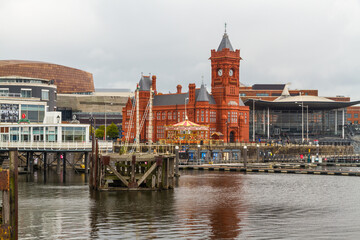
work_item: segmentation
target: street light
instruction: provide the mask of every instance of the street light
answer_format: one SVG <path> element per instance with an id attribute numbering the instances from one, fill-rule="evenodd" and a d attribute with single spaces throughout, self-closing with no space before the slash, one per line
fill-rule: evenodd
<path id="1" fill-rule="evenodd" d="M 104 108 L 105 118 L 105 122 L 104 126 L 105 124 L 104 137 L 105 142 L 107 140 L 106 131 L 107 122 L 106 113 L 106 102 L 104 102 Z M 110 105 L 113 105 L 113 103 L 110 103 Z"/>
<path id="2" fill-rule="evenodd" d="M 309 127 L 308 123 L 309 119 L 308 118 L 308 108 L 309 106 L 308 105 L 304 106 L 303 104 L 303 107 L 306 107 L 307 111 L 307 121 L 306 119 L 307 122 L 306 127 L 307 125 L 306 134 L 307 141 L 309 141 L 309 136 L 308 135 L 309 131 Z"/>
<path id="3" fill-rule="evenodd" d="M 303 110 L 305 106 L 307 110 L 307 119 L 306 126 L 307 124 L 306 136 L 308 141 L 308 105 L 304 106 L 303 102 L 300 102 L 302 103 L 298 105 L 302 108 L 302 144 L 304 141 L 304 118 L 303 114 L 304 116 L 304 112 Z M 294 102 L 297 104 L 298 104 L 298 102 Z"/>

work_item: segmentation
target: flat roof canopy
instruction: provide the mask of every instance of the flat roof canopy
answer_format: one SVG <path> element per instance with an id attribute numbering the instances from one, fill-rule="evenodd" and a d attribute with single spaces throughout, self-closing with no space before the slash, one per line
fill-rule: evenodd
<path id="1" fill-rule="evenodd" d="M 250 107 L 251 110 L 255 105 L 255 109 L 267 109 L 267 108 L 275 110 L 299 110 L 299 108 L 303 104 L 304 108 L 308 106 L 309 110 L 329 110 L 345 108 L 355 105 L 360 104 L 360 101 L 346 102 L 340 102 L 334 101 L 330 102 L 316 101 L 311 101 L 295 102 L 291 101 L 287 102 L 283 101 L 279 102 L 259 100 L 260 99 L 247 99 L 244 103 L 245 105 Z"/>

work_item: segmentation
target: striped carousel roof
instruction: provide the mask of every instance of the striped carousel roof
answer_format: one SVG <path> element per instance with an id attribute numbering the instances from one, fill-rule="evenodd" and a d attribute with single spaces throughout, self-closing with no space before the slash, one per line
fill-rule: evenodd
<path id="1" fill-rule="evenodd" d="M 165 130 L 183 130 L 200 131 L 205 131 L 209 130 L 209 127 L 204 125 L 200 125 L 195 123 L 188 120 L 186 120 L 181 122 L 168 126 L 165 127 Z"/>

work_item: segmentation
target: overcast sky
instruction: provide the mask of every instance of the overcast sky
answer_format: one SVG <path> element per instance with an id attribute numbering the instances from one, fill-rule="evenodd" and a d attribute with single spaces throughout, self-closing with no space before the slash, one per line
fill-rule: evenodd
<path id="1" fill-rule="evenodd" d="M 187 91 L 189 82 L 200 86 L 202 77 L 210 90 L 210 49 L 217 49 L 224 32 L 224 23 L 227 22 L 227 32 L 233 47 L 239 49 L 242 59 L 240 69 L 240 81 L 246 85 L 265 83 L 291 83 L 290 89 L 319 89 L 319 96 L 332 96 L 339 95 L 350 96 L 352 100 L 360 100 L 360 1 L 352 0 L 270 0 L 222 1 L 198 0 L 165 1 L 139 0 L 134 1 L 88 0 L 0 0 L 0 59 L 11 59 L 43 61 L 81 69 L 93 73 L 96 88 L 134 88 L 139 80 L 142 72 L 146 75 L 150 73 L 156 75 L 158 91 L 165 92 L 175 92 L 177 83 L 183 84 L 183 90 Z"/>

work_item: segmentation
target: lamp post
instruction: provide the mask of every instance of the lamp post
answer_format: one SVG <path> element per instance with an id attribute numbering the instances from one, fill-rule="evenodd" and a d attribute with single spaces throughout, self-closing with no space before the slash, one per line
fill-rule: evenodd
<path id="1" fill-rule="evenodd" d="M 302 144 L 304 141 L 304 126 L 303 111 L 303 102 L 301 102 L 302 114 Z"/>
<path id="2" fill-rule="evenodd" d="M 309 127 L 308 122 L 309 122 L 308 113 L 308 107 L 310 106 L 306 105 L 306 106 L 303 105 L 304 108 L 305 106 L 307 111 L 306 114 L 307 115 L 306 122 L 306 138 L 308 142 L 309 140 L 309 136 L 308 135 L 309 131 Z"/>
<path id="3" fill-rule="evenodd" d="M 255 142 L 255 128 L 256 130 L 255 125 L 255 100 L 253 100 L 253 122 L 252 120 L 253 124 L 253 142 Z"/>
<path id="4" fill-rule="evenodd" d="M 185 120 L 188 120 L 186 108 L 187 100 L 189 100 L 189 98 L 185 98 Z"/>
<path id="5" fill-rule="evenodd" d="M 307 108 L 307 140 L 308 138 L 308 104 L 307 106 L 304 106 L 303 102 L 302 100 L 301 104 L 298 105 L 301 107 L 302 113 L 302 118 L 301 116 L 302 122 L 302 141 L 300 142 L 304 143 L 304 107 L 305 107 Z M 297 104 L 298 104 L 298 102 L 294 102 Z"/>
<path id="6" fill-rule="evenodd" d="M 105 122 L 104 127 L 105 125 L 104 132 L 104 140 L 106 141 L 107 140 L 106 131 L 107 124 L 106 111 L 106 102 L 104 102 L 104 110 L 105 118 Z M 110 103 L 111 106 L 113 103 Z"/>
<path id="7" fill-rule="evenodd" d="M 300 104 L 297 102 L 295 102 L 295 104 L 299 104 L 299 107 L 301 107 L 301 143 L 304 143 L 304 102 L 300 102 L 302 103 Z"/>

